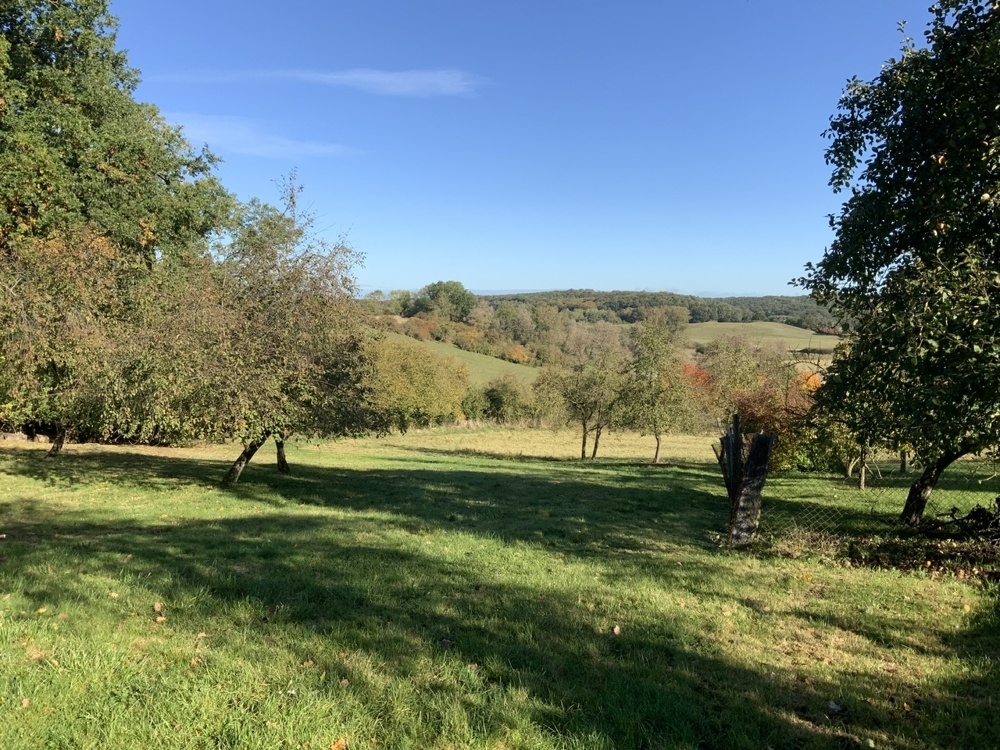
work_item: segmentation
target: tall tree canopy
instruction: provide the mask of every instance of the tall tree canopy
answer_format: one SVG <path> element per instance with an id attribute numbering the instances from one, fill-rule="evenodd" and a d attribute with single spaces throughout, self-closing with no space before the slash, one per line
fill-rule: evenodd
<path id="1" fill-rule="evenodd" d="M 118 430 L 135 415 L 114 413 L 111 385 L 122 383 L 123 356 L 140 312 L 149 308 L 152 277 L 162 275 L 158 266 L 189 263 L 206 256 L 211 236 L 228 228 L 235 203 L 211 173 L 214 157 L 192 149 L 179 130 L 166 125 L 155 108 L 133 99 L 137 76 L 115 45 L 116 23 L 105 0 L 50 1 L 14 0 L 0 5 L 0 333 L 3 345 L 0 361 L 0 421 L 43 423 L 61 436 L 67 428 L 94 438 Z"/>
<path id="2" fill-rule="evenodd" d="M 133 97 L 138 75 L 128 66 L 125 54 L 115 48 L 117 24 L 105 0 L 57 2 L 50 0 L 10 0 L 0 5 L 0 249 L 7 252 L 21 236 L 47 236 L 86 225 L 97 227 L 117 248 L 147 255 L 188 247 L 218 227 L 230 205 L 224 190 L 210 173 L 215 157 L 192 149 L 178 130 L 165 123 L 154 106 L 138 103 Z"/>
<path id="3" fill-rule="evenodd" d="M 931 491 L 941 473 L 956 457 L 1000 444 L 1000 250 L 1000 15 L 991 1 L 943 0 L 933 7 L 923 46 L 906 43 L 899 58 L 889 60 L 873 81 L 850 80 L 830 127 L 827 160 L 833 167 L 832 187 L 849 195 L 839 214 L 831 219 L 837 236 L 819 263 L 809 266 L 801 282 L 818 301 L 831 304 L 848 334 L 846 345 L 838 352 L 819 397 L 822 404 L 839 415 L 865 443 L 913 446 L 927 468 L 911 489 L 901 520 L 918 524 Z"/>
<path id="4" fill-rule="evenodd" d="M 296 185 L 287 183 L 283 210 L 255 201 L 240 207 L 212 175 L 214 157 L 196 150 L 150 106 L 133 99 L 137 76 L 115 45 L 116 23 L 105 0 L 13 0 L 0 4 L 0 345 L 0 424 L 46 429 L 56 434 L 55 450 L 65 437 L 166 441 L 191 438 L 240 439 L 246 449 L 227 479 L 232 483 L 261 443 L 273 434 L 280 444 L 288 433 L 330 436 L 388 428 L 388 417 L 368 399 L 374 364 L 354 296 L 352 268 L 358 257 L 344 242 L 326 243 L 312 235 L 308 217 L 296 214 Z"/>

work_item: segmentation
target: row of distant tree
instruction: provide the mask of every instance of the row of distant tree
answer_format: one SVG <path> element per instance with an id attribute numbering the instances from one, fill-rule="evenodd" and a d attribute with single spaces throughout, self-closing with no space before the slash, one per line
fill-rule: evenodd
<path id="1" fill-rule="evenodd" d="M 806 297 L 733 298 L 729 301 L 696 298 L 664 293 L 567 291 L 519 295 L 477 296 L 457 281 L 438 281 L 416 292 L 399 290 L 386 294 L 374 291 L 364 299 L 365 308 L 387 328 L 420 340 L 434 339 L 451 343 L 463 349 L 524 364 L 540 365 L 564 363 L 573 356 L 571 342 L 580 336 L 579 331 L 599 323 L 632 324 L 669 318 L 672 325 L 679 326 L 709 317 L 714 320 L 767 320 L 803 324 L 808 318 L 818 330 L 830 331 L 833 326 L 833 317 Z"/>
<path id="2" fill-rule="evenodd" d="M 410 317 L 422 314 L 442 314 L 453 320 L 462 320 L 479 304 L 486 304 L 495 311 L 506 305 L 532 310 L 538 307 L 551 307 L 560 312 L 567 311 L 574 320 L 594 323 L 599 321 L 633 323 L 641 321 L 649 309 L 672 307 L 686 309 L 687 322 L 778 322 L 822 333 L 837 333 L 839 324 L 829 310 L 806 295 L 713 298 L 662 292 L 572 290 L 477 296 L 455 281 L 440 281 L 425 287 L 416 293 L 405 290 L 395 290 L 387 294 L 381 291 L 371 292 L 365 300 L 372 312 Z"/>

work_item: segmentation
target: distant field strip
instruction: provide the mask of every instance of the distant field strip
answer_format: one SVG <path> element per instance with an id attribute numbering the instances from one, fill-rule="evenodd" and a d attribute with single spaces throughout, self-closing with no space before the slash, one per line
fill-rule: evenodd
<path id="1" fill-rule="evenodd" d="M 790 351 L 800 351 L 806 349 L 830 353 L 839 341 L 839 336 L 821 335 L 808 330 L 780 323 L 768 322 L 734 323 L 705 322 L 687 325 L 686 337 L 695 345 L 705 345 L 723 336 L 745 336 L 758 342 L 783 342 Z"/>

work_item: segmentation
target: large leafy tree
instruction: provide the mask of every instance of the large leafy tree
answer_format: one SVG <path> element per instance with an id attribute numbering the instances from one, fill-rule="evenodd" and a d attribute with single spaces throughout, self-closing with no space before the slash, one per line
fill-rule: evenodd
<path id="1" fill-rule="evenodd" d="M 296 213 L 297 188 L 291 182 L 286 188 L 284 210 L 257 202 L 247 205 L 241 225 L 229 241 L 215 249 L 220 290 L 219 346 L 203 350 L 204 364 L 194 369 L 207 374 L 205 384 L 213 390 L 209 399 L 188 405 L 184 411 L 212 415 L 208 421 L 216 438 L 238 438 L 245 446 L 223 483 L 236 484 L 245 465 L 268 438 L 273 436 L 279 444 L 279 466 L 284 463 L 280 456 L 285 438 L 292 434 L 332 437 L 388 430 L 387 416 L 372 403 L 374 364 L 355 293 L 352 269 L 358 255 L 345 242 L 329 243 L 311 233 L 311 217 Z"/>
<path id="2" fill-rule="evenodd" d="M 133 97 L 137 76 L 115 45 L 115 23 L 104 0 L 11 0 L 0 5 L 0 335 L 3 345 L 0 368 L 0 421 L 31 424 L 55 432 L 57 448 L 66 432 L 104 438 L 127 423 L 135 428 L 135 414 L 114 412 L 115 389 L 129 366 L 126 360 L 138 320 L 150 304 L 151 280 L 166 267 L 205 261 L 210 236 L 226 227 L 234 203 L 211 173 L 212 155 L 193 150 L 178 130 L 167 125 L 152 106 L 139 103 Z"/>
<path id="3" fill-rule="evenodd" d="M 435 314 L 446 320 L 461 322 L 467 318 L 478 302 L 476 295 L 469 291 L 459 281 L 438 281 L 423 287 L 420 291 L 412 300 L 405 314 L 414 315 L 421 313 Z"/>
<path id="4" fill-rule="evenodd" d="M 155 107 L 134 100 L 137 73 L 129 67 L 124 52 L 116 49 L 116 20 L 108 12 L 107 0 L 56 2 L 49 0 L 10 0 L 0 5 L 0 251 L 7 253 L 20 236 L 47 236 L 82 225 L 98 228 L 116 246 L 148 257 L 189 246 L 218 227 L 230 205 L 225 192 L 210 173 L 215 159 L 208 153 L 193 151 L 177 129 L 165 124 Z"/>
<path id="5" fill-rule="evenodd" d="M 850 80 L 830 125 L 827 158 L 833 168 L 832 187 L 849 195 L 839 214 L 831 219 L 836 238 L 819 263 L 810 266 L 801 282 L 820 302 L 829 303 L 846 328 L 847 344 L 839 351 L 819 395 L 820 402 L 856 433 L 863 444 L 911 445 L 926 468 L 911 488 L 900 521 L 913 525 L 919 523 L 933 487 L 947 466 L 959 456 L 996 446 L 1000 440 L 1000 242 L 1000 14 L 991 1 L 943 0 L 933 7 L 923 46 L 906 43 L 899 58 L 889 60 L 875 80 Z"/>

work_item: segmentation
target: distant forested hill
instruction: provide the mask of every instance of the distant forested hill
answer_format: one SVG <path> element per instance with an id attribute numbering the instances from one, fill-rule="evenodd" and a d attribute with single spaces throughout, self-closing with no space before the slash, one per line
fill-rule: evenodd
<path id="1" fill-rule="evenodd" d="M 819 306 L 808 295 L 710 298 L 666 292 L 598 291 L 584 289 L 484 296 L 480 298 L 494 306 L 506 301 L 530 305 L 549 305 L 572 312 L 582 311 L 587 319 L 632 322 L 642 319 L 642 308 L 669 306 L 688 308 L 690 323 L 713 322 L 742 322 L 763 321 L 784 323 L 798 327 L 825 333 L 834 332 L 837 323 L 827 309 Z"/>

